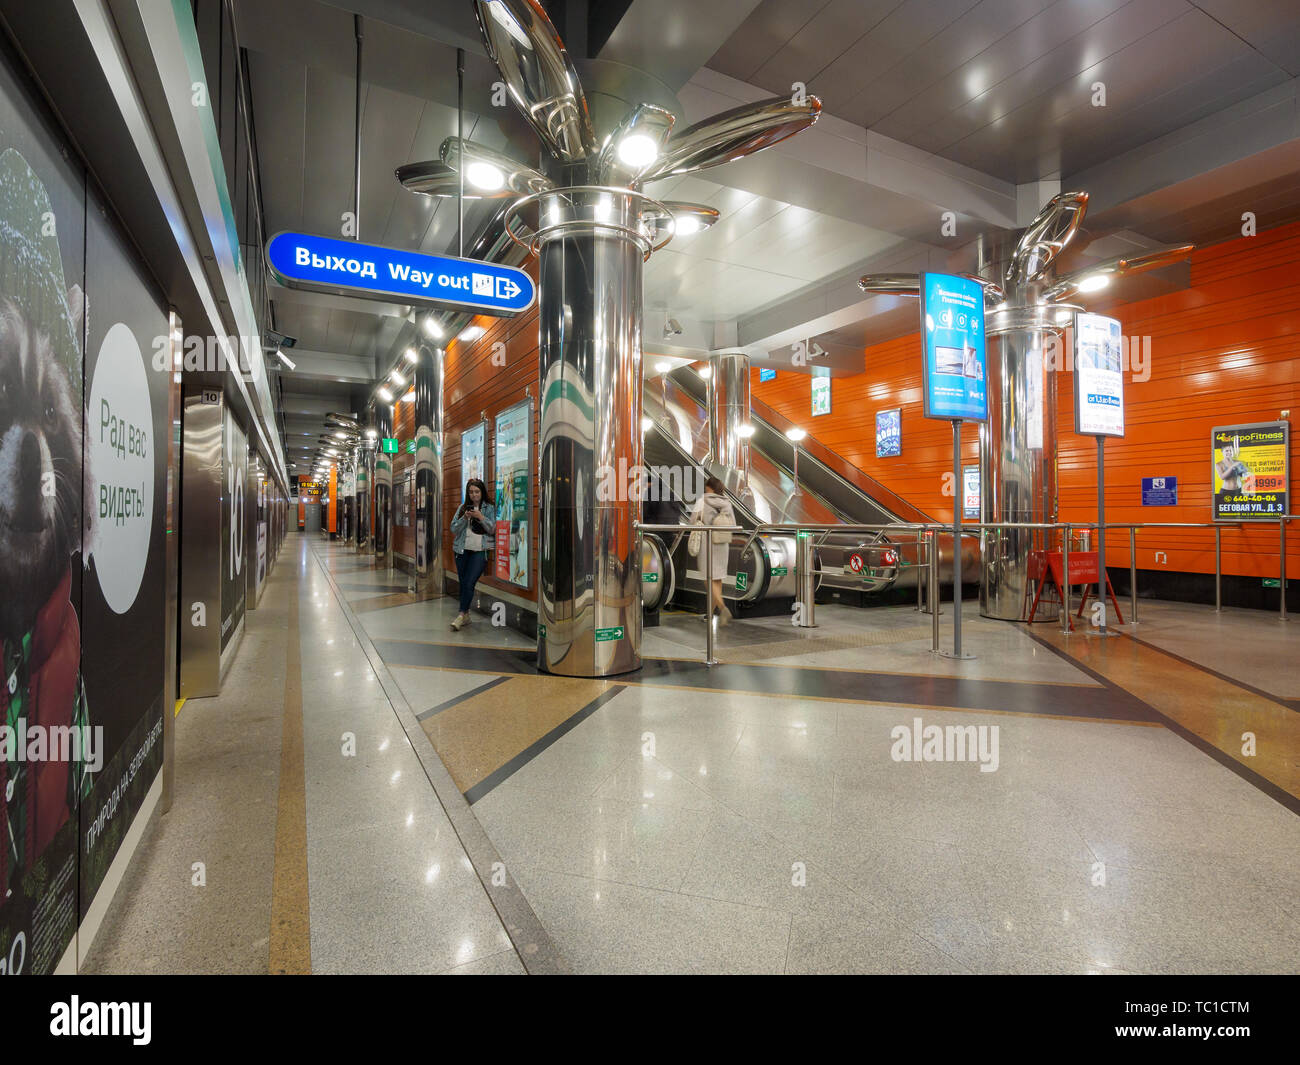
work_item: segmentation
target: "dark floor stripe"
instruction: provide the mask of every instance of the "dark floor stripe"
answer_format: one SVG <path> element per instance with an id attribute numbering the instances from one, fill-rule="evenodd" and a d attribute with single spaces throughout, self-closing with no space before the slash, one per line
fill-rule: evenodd
<path id="1" fill-rule="evenodd" d="M 1293 710 L 1300 710 L 1300 700 L 1288 699 L 1256 687 L 1248 683 L 1215 670 L 1201 663 L 1191 660 L 1129 632 L 1124 634 L 1143 646 L 1173 659 L 1189 667 L 1210 675 L 1224 682 Z"/>
<path id="2" fill-rule="evenodd" d="M 914 705 L 1125 721 L 1154 721 L 1152 709 L 1123 689 L 1104 683 L 1101 688 L 872 672 L 857 673 L 792 666 L 727 664 L 705 667 L 701 662 L 673 659 L 644 659 L 641 670 L 625 676 L 628 682 L 655 686 L 704 688 L 795 697 L 830 698 L 901 705 Z M 376 640 L 375 645 L 383 659 L 393 665 L 457 668 L 500 674 L 533 674 L 537 671 L 535 650 Z"/>
<path id="3" fill-rule="evenodd" d="M 476 696 L 507 681 L 512 678 L 503 676 L 496 678 L 459 695 L 453 697 L 435 706 L 416 715 L 417 720 L 423 721 L 451 707 Z"/>
<path id="4" fill-rule="evenodd" d="M 1113 691 L 1122 693 L 1146 709 L 1152 720 L 1156 721 L 1294 813 L 1300 814 L 1300 800 L 1272 781 L 1249 768 L 1202 737 L 1126 691 L 1093 669 L 1069 655 L 1065 649 L 1056 646 L 1026 630 L 1030 638 L 1095 679 Z"/>
<path id="5" fill-rule="evenodd" d="M 464 796 L 471 805 L 486 795 L 607 703 L 625 689 L 626 685 L 616 685 L 607 690 L 559 725 L 465 792 Z"/>

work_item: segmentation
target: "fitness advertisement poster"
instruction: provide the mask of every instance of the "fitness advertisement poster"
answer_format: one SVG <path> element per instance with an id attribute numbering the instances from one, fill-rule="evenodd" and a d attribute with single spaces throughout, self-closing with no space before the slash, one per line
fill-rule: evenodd
<path id="1" fill-rule="evenodd" d="M 1217 427 L 1212 430 L 1212 474 L 1213 482 L 1212 515 L 1214 521 L 1235 521 L 1266 518 L 1289 513 L 1289 422 L 1273 422 Z"/>

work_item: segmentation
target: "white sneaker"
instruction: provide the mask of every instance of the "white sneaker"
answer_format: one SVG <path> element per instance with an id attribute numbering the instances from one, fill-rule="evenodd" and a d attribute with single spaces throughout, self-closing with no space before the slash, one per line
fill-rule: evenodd
<path id="1" fill-rule="evenodd" d="M 453 631 L 460 631 L 467 621 L 467 614 L 461 613 L 454 619 L 450 626 Z"/>

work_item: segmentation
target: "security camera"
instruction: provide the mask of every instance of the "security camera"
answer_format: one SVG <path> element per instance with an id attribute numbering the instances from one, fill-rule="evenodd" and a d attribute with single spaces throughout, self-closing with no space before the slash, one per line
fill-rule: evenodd
<path id="1" fill-rule="evenodd" d="M 681 335 L 683 331 L 681 324 L 674 318 L 668 318 L 664 328 L 664 339 L 671 337 Z"/>

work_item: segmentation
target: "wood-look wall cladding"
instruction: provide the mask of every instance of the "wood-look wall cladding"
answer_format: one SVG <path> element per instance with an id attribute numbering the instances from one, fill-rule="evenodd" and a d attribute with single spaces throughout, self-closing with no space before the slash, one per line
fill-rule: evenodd
<path id="1" fill-rule="evenodd" d="M 444 359 L 443 506 L 443 537 L 442 562 L 447 573 L 456 574 L 449 527 L 452 514 L 459 505 L 461 477 L 460 433 L 485 417 L 488 424 L 484 445 L 489 493 L 494 493 L 495 461 L 495 416 L 527 398 L 527 390 L 537 396 L 539 337 L 535 310 L 512 319 L 477 317 L 473 322 L 486 332 L 470 344 L 454 340 L 448 345 Z M 537 596 L 537 550 L 535 533 L 531 538 L 530 587 L 526 588 L 494 578 L 491 564 L 481 583 L 535 603 Z M 414 403 L 399 403 L 395 421 L 398 439 L 404 441 L 414 436 Z M 394 551 L 413 559 L 414 555 L 414 523 L 410 527 L 394 528 Z M 414 465 L 414 456 L 403 451 L 396 456 L 394 478 L 402 477 Z M 531 529 L 538 529 L 538 493 L 535 483 L 531 495 Z M 538 416 L 535 409 L 532 422 L 532 468 L 536 471 Z M 504 366 L 492 362 L 497 343 L 504 343 Z"/>
<path id="2" fill-rule="evenodd" d="M 1125 374 L 1126 437 L 1106 442 L 1107 520 L 1114 522 L 1205 522 L 1210 520 L 1210 431 L 1217 425 L 1277 420 L 1284 410 L 1300 413 L 1300 223 L 1200 249 L 1193 254 L 1189 289 L 1105 311 L 1121 320 L 1125 337 L 1151 336 L 1150 379 L 1137 381 Z M 761 382 L 753 370 L 752 394 L 939 521 L 951 521 L 953 497 L 944 493 L 944 476 L 952 467 L 950 425 L 922 418 L 920 333 L 866 348 L 864 374 L 832 380 L 832 413 L 812 419 L 809 375 L 781 371 L 773 382 Z M 1058 442 L 1061 520 L 1090 521 L 1096 517 L 1095 443 L 1073 433 L 1073 376 L 1057 373 Z M 1214 536 L 1211 530 L 1152 530 L 1138 533 L 1138 568 L 1207 573 L 1214 571 Z M 1223 530 L 1223 572 L 1262 577 L 1277 574 L 1278 527 Z M 894 458 L 875 458 L 875 412 L 894 407 L 902 408 L 902 454 Z M 1153 476 L 1178 477 L 1178 506 L 1142 507 L 1141 479 Z M 1129 565 L 1127 531 L 1107 536 L 1107 561 L 1115 567 Z M 1288 541 L 1288 572 L 1300 573 L 1300 529 L 1292 524 Z M 963 433 L 963 464 L 978 461 L 977 426 L 967 425 Z M 1300 463 L 1300 434 L 1291 434 L 1291 465 Z"/>

